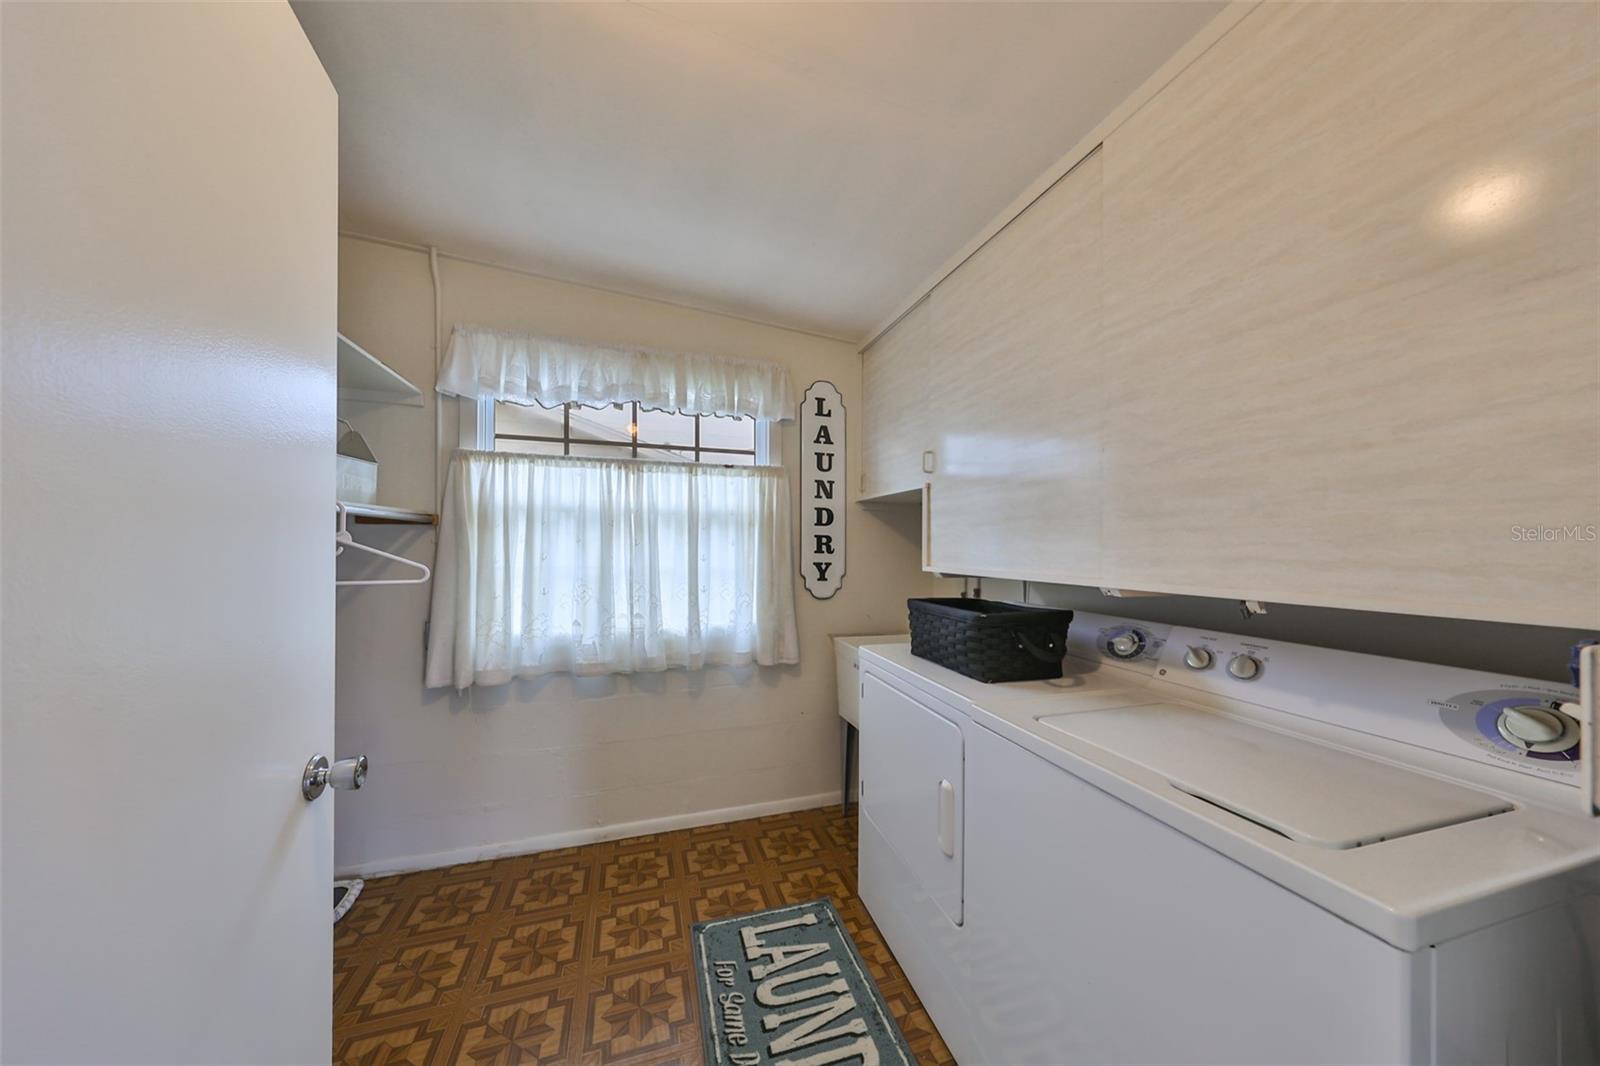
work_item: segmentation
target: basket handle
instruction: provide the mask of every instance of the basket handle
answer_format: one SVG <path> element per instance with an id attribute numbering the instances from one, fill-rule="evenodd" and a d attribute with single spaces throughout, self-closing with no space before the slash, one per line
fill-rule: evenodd
<path id="1" fill-rule="evenodd" d="M 1013 634 L 1019 645 L 1031 655 L 1043 663 L 1052 664 L 1059 663 L 1064 655 L 1064 651 L 1058 651 L 1053 640 L 1047 643 L 1045 649 L 1041 650 L 1026 633 L 1014 630 Z"/>

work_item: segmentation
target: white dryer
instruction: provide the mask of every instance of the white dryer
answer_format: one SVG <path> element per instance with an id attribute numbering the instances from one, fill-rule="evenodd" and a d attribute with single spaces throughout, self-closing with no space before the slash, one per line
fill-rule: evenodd
<path id="1" fill-rule="evenodd" d="M 1063 680 L 987 687 L 911 656 L 906 645 L 879 646 L 863 656 L 860 893 L 958 1059 L 974 1063 L 1161 1062 L 1593 1062 L 1600 1058 L 1600 828 L 1594 816 L 1592 701 L 1568 686 L 1242 637 L 1079 615 Z"/>
<path id="2" fill-rule="evenodd" d="M 972 705 L 958 690 L 968 685 L 994 700 L 1047 701 L 1052 707 L 1088 710 L 1143 704 L 1170 627 L 1079 615 L 1070 630 L 1062 680 L 986 686 L 910 656 L 908 643 L 876 647 L 889 659 L 861 658 L 859 785 L 870 780 L 870 792 L 860 792 L 860 884 L 862 896 L 958 1059 L 979 1063 L 977 1047 L 971 1040 L 978 1024 L 965 1018 L 972 1005 L 948 963 L 970 938 L 963 938 L 966 854 L 967 750 L 971 733 Z"/>

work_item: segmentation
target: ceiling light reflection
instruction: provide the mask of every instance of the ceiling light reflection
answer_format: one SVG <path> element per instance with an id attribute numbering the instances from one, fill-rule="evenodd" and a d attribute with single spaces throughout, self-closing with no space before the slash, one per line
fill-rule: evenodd
<path id="1" fill-rule="evenodd" d="M 1480 171 L 1450 193 L 1443 202 L 1439 219 L 1449 230 L 1477 233 L 1500 229 L 1524 215 L 1535 200 L 1539 190 L 1538 175 L 1530 169 L 1504 167 Z"/>

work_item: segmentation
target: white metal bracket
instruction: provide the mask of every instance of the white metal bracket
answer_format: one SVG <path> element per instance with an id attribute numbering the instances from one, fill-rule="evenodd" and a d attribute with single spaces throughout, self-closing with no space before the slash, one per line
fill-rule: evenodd
<path id="1" fill-rule="evenodd" d="M 1600 740 L 1596 735 L 1600 720 L 1597 710 L 1597 692 L 1600 688 L 1600 645 L 1590 645 L 1580 649 L 1578 657 L 1578 676 L 1579 698 L 1576 703 L 1562 703 L 1560 710 L 1579 722 L 1580 787 L 1584 813 L 1591 816 L 1600 814 L 1600 760 L 1595 749 Z"/>

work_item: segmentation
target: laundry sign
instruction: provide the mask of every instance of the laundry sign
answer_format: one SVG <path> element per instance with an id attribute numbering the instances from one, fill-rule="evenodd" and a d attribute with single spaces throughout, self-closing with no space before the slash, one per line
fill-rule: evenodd
<path id="1" fill-rule="evenodd" d="M 806 391 L 800 406 L 799 420 L 802 448 L 800 569 L 806 589 L 817 599 L 830 599 L 842 585 L 846 561 L 845 504 L 845 409 L 838 389 L 829 381 L 815 381 Z"/>

